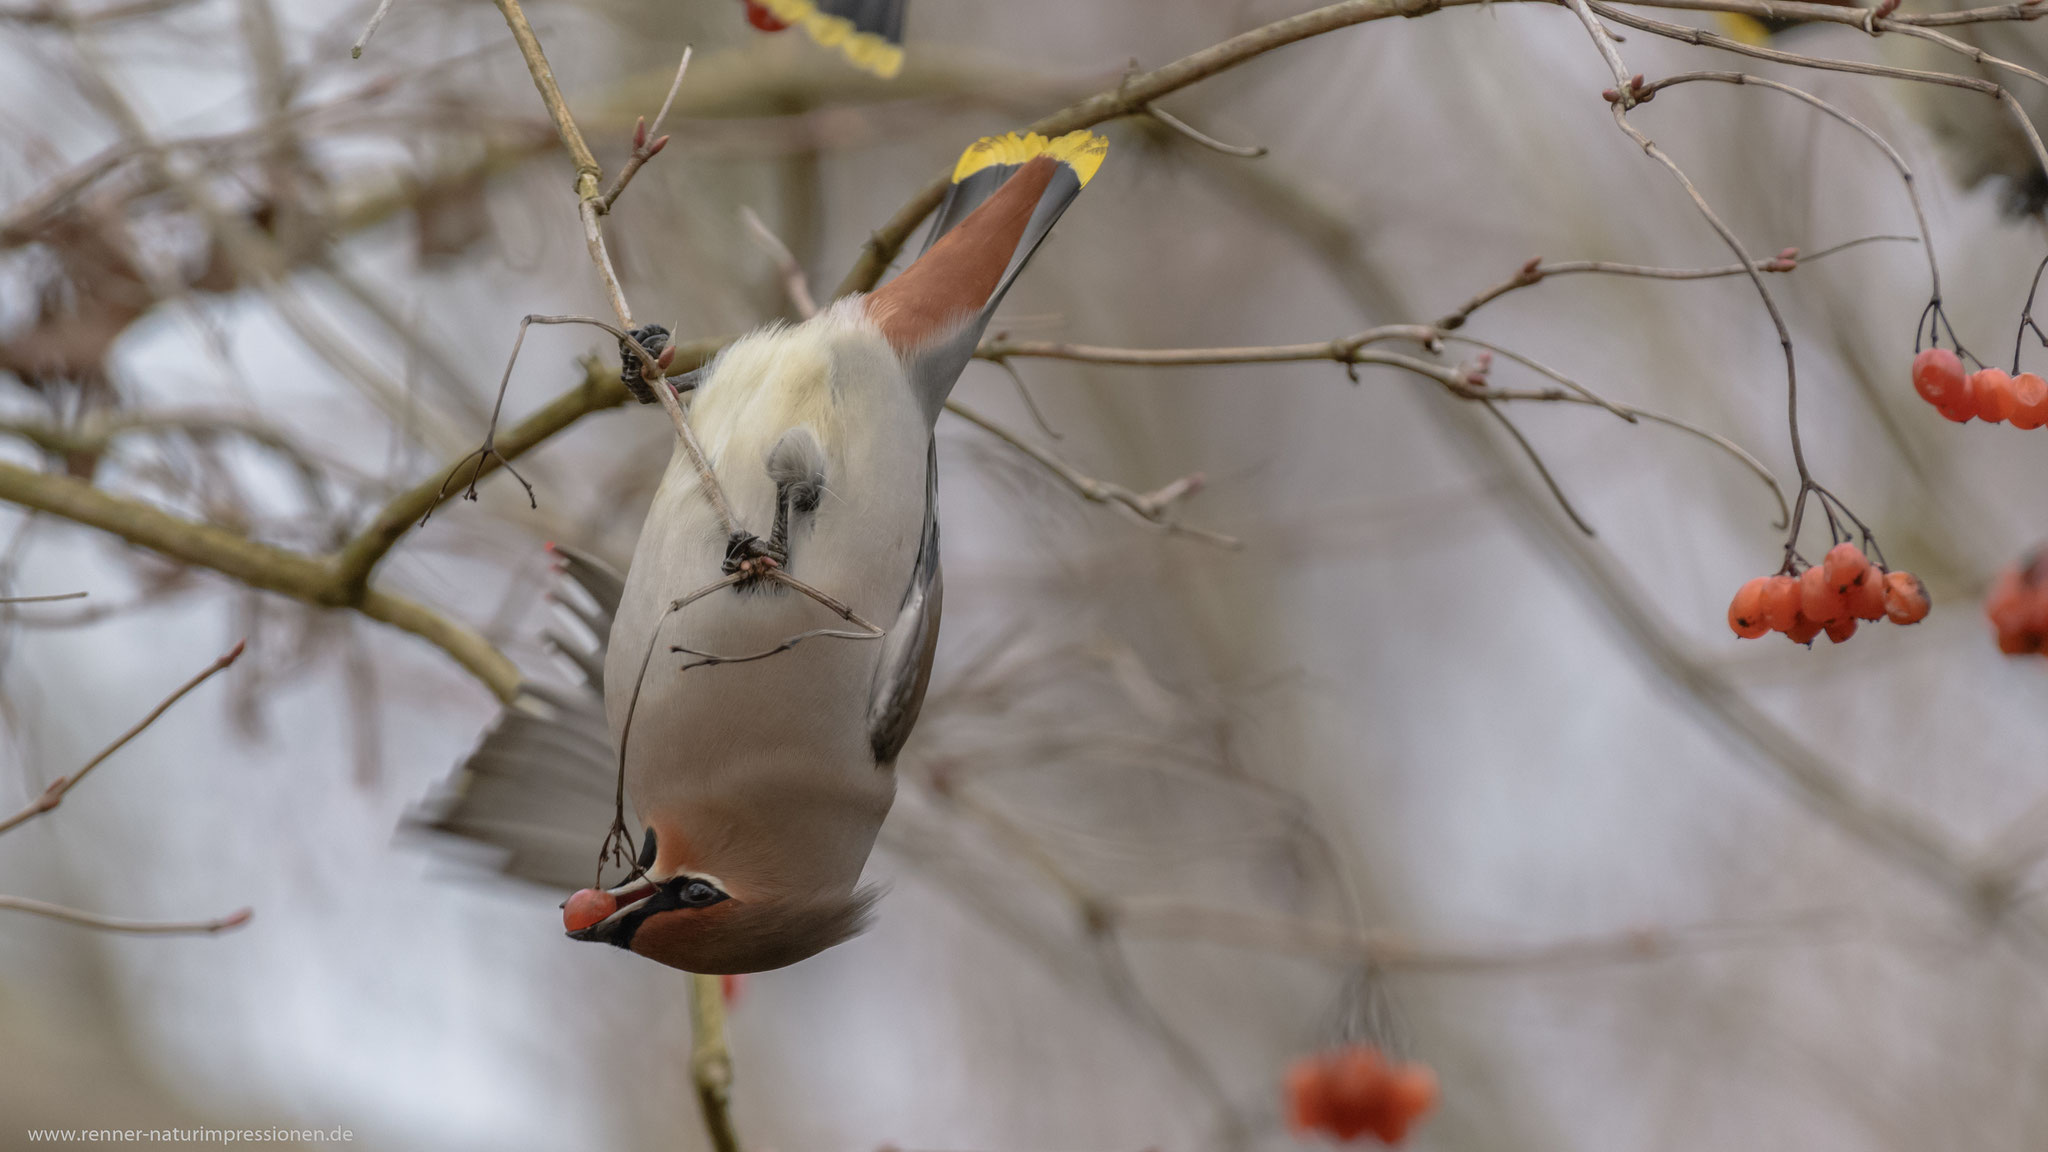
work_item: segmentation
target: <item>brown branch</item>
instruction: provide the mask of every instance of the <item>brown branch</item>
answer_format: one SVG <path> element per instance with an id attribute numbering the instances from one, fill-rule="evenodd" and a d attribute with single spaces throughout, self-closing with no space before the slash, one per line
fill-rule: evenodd
<path id="1" fill-rule="evenodd" d="M 1510 278 L 1479 293 L 1434 323 L 1434 327 L 1448 331 L 1461 327 L 1476 310 L 1509 293 L 1533 285 L 1553 276 L 1590 273 L 1677 281 L 1719 278 L 1744 274 L 1744 267 L 1736 264 L 1695 268 L 1668 268 L 1595 260 L 1548 262 L 1532 260 Z M 1879 241 L 1919 242 L 1919 237 L 1896 235 L 1873 235 L 1853 239 L 1806 255 L 1790 248 L 1778 256 L 1756 262 L 1756 271 L 1788 274 L 1799 265 L 1862 245 Z M 1673 83 L 1675 78 L 1658 81 L 1645 87 L 1652 90 Z"/>
<path id="2" fill-rule="evenodd" d="M 88 761 L 74 773 L 53 779 L 34 802 L 0 823 L 0 835 L 5 833 L 35 817 L 56 809 L 67 793 L 96 768 L 144 731 L 188 693 L 236 661 L 244 651 L 244 643 L 238 642 L 234 647 L 173 691 L 139 721 Z"/>
<path id="3" fill-rule="evenodd" d="M 1124 487 L 1084 475 L 1053 454 L 1035 446 L 956 400 L 947 400 L 946 410 L 978 427 L 1037 464 L 1083 499 L 1120 510 L 1141 522 L 1171 534 L 1187 535 L 1234 551 L 1243 545 L 1234 537 L 1182 524 L 1167 515 L 1178 501 L 1200 490 L 1204 479 L 1198 474 L 1183 477 L 1150 494 L 1141 494 Z"/>
<path id="4" fill-rule="evenodd" d="M 136 934 L 211 934 L 240 927 L 253 917 L 253 909 L 243 908 L 226 916 L 208 920 L 180 922 L 135 920 L 107 917 L 41 901 L 16 896 L 0 895 L 0 910 L 22 912 L 98 930 Z"/>
<path id="5" fill-rule="evenodd" d="M 573 119 L 539 42 L 520 5 L 518 0 L 494 0 L 509 28 L 536 87 L 575 168 L 575 189 L 580 201 L 597 197 L 602 171 Z"/>
<path id="6" fill-rule="evenodd" d="M 632 152 L 612 183 L 599 198 L 599 213 L 609 213 L 618 198 L 642 166 L 663 150 L 669 138 L 661 133 L 661 129 L 672 107 L 692 59 L 693 49 L 686 45 L 670 87 L 650 126 L 644 118 L 636 123 Z"/>
<path id="7" fill-rule="evenodd" d="M 691 1072 L 704 1124 L 715 1152 L 741 1152 L 741 1144 L 732 1120 L 730 1101 L 733 1065 L 726 1035 L 722 978 L 716 975 L 691 974 L 690 1013 L 692 1031 Z"/>
<path id="8" fill-rule="evenodd" d="M 1135 936 L 1204 941 L 1235 947 L 1304 955 L 1391 972 L 1422 975 L 1471 975 L 1522 974 L 1652 962 L 1731 949 L 1809 944 L 1819 928 L 1839 932 L 1847 925 L 1844 917 L 1806 915 L 1754 922 L 1709 923 L 1679 928 L 1648 928 L 1527 945 L 1476 945 L 1428 944 L 1385 933 L 1362 933 L 1339 926 L 1253 912 L 1164 902 L 1126 902 L 1114 908 L 1118 926 Z"/>
<path id="9" fill-rule="evenodd" d="M 0 499 L 103 531 L 169 558 L 215 571 L 255 589 L 277 593 L 319 607 L 348 607 L 417 635 L 440 647 L 506 702 L 514 698 L 520 678 L 517 668 L 478 634 L 418 603 L 378 590 L 347 587 L 327 560 L 252 540 L 220 526 L 187 520 L 146 503 L 111 493 L 66 475 L 41 472 L 0 461 Z"/>
<path id="10" fill-rule="evenodd" d="M 1346 0 L 1256 28 L 1158 69 L 1125 78 L 1116 88 L 1097 94 L 1030 124 L 1025 130 L 1053 136 L 1127 116 L 1146 113 L 1154 101 L 1273 50 L 1344 27 L 1397 16 L 1412 17 L 1479 0 Z M 938 206 L 950 181 L 942 176 L 924 187 L 870 238 L 834 295 L 841 296 L 873 289 L 915 229 Z"/>
<path id="11" fill-rule="evenodd" d="M 1593 11 L 1620 24 L 1680 42 L 1723 49 L 1742 55 L 1808 68 L 1912 81 L 1975 91 L 1996 98 L 2015 119 L 2041 167 L 2048 170 L 2048 148 L 2023 108 L 2005 87 L 1985 79 L 1852 60 L 1818 57 L 1745 44 L 1727 36 L 1635 15 L 1598 0 L 1584 0 Z M 1883 21 L 1872 16 L 1872 28 L 1881 30 Z"/>

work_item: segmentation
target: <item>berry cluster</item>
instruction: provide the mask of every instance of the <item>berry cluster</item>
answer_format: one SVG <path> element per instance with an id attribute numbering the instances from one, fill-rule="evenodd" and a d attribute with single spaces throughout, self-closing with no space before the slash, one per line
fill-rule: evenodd
<path id="1" fill-rule="evenodd" d="M 2048 652 L 2048 553 L 2036 551 L 1999 574 L 1986 601 L 1986 613 L 1995 631 L 2000 650 L 2010 656 Z"/>
<path id="2" fill-rule="evenodd" d="M 1874 563 L 1853 543 L 1835 544 L 1821 564 L 1808 566 L 1803 573 L 1754 578 L 1743 585 L 1731 602 L 1728 614 L 1729 627 L 1741 638 L 1757 638 L 1774 631 L 1785 633 L 1794 643 L 1809 644 L 1824 631 L 1833 643 L 1842 643 L 1855 633 L 1859 621 L 1886 619 L 1903 626 L 1921 621 L 1929 612 L 1930 600 L 1919 578 L 1903 571 L 1889 571 Z"/>
<path id="3" fill-rule="evenodd" d="M 2048 380 L 2030 372 L 2012 376 L 2000 369 L 1987 367 L 1969 375 L 1957 354 L 1944 348 L 1929 348 L 1916 355 L 1911 369 L 1915 390 L 1949 420 L 1964 423 L 1974 418 L 1990 423 L 2010 422 L 2016 428 L 2029 430 L 2048 425 Z"/>
<path id="4" fill-rule="evenodd" d="M 1411 1125 L 1434 1107 L 1438 1093 L 1437 1077 L 1425 1064 L 1389 1062 L 1377 1048 L 1353 1044 L 1304 1057 L 1291 1066 L 1285 1083 L 1289 1129 L 1299 1135 L 1319 1130 L 1347 1143 L 1368 1132 L 1390 1146 L 1404 1140 Z"/>

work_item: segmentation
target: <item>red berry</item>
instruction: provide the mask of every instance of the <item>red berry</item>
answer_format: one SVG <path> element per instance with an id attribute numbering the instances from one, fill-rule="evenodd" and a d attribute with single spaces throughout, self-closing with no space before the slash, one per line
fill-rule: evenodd
<path id="1" fill-rule="evenodd" d="M 1328 1128 L 1332 1121 L 1328 1064 L 1321 1055 L 1300 1058 L 1288 1070 L 1285 1085 L 1288 1128 L 1297 1135 Z"/>
<path id="2" fill-rule="evenodd" d="M 1851 617 L 1860 620 L 1872 621 L 1884 619 L 1886 615 L 1886 591 L 1888 574 L 1872 566 L 1866 573 L 1862 581 L 1852 587 L 1844 597 Z"/>
<path id="3" fill-rule="evenodd" d="M 2048 425 L 2048 381 L 2033 373 L 2022 373 L 2012 378 L 2012 386 L 2014 397 L 2014 408 L 2010 421 L 2015 428 L 2029 430 Z"/>
<path id="4" fill-rule="evenodd" d="M 1939 348 L 1929 348 L 1917 354 L 1912 363 L 1913 385 L 1922 398 L 1939 407 L 1955 403 L 1968 397 L 1968 378 L 1961 360 L 1954 352 Z"/>
<path id="5" fill-rule="evenodd" d="M 1825 625 L 1825 631 L 1832 643 L 1839 644 L 1843 643 L 1854 635 L 1858 627 L 1858 621 L 1852 617 L 1845 617 Z"/>
<path id="6" fill-rule="evenodd" d="M 592 888 L 587 888 L 574 893 L 564 905 L 563 918 L 565 931 L 573 932 L 588 928 L 604 920 L 617 910 L 617 902 L 610 892 Z"/>
<path id="7" fill-rule="evenodd" d="M 1331 1111 L 1330 1131 L 1341 1140 L 1352 1140 L 1373 1126 L 1381 1109 L 1381 1097 L 1387 1072 L 1386 1064 L 1376 1049 L 1356 1044 L 1331 1055 L 1329 1076 Z"/>
<path id="8" fill-rule="evenodd" d="M 1802 611 L 1792 628 L 1786 632 L 1789 639 L 1798 644 L 1810 645 L 1823 629 L 1823 625 L 1809 619 Z"/>
<path id="9" fill-rule="evenodd" d="M 1770 631 L 1764 617 L 1763 602 L 1768 578 L 1760 577 L 1751 580 L 1742 585 L 1731 602 L 1728 612 L 1728 621 L 1732 630 L 1741 638 L 1758 638 Z"/>
<path id="10" fill-rule="evenodd" d="M 745 974 L 725 974 L 720 976 L 722 1000 L 727 1007 L 735 1006 L 745 992 L 746 978 Z"/>
<path id="11" fill-rule="evenodd" d="M 1800 585 L 1797 578 L 1784 574 L 1768 577 L 1762 596 L 1762 611 L 1765 624 L 1771 631 L 1788 632 L 1794 627 L 1801 609 Z"/>
<path id="12" fill-rule="evenodd" d="M 2012 416 L 2016 406 L 2012 377 L 1998 368 L 1985 368 L 1969 377 L 1971 404 L 1978 418 L 1990 423 L 2003 423 Z"/>
<path id="13" fill-rule="evenodd" d="M 1802 600 L 1801 611 L 1808 620 L 1823 626 L 1845 616 L 1847 611 L 1843 596 L 1828 582 L 1823 565 L 1809 566 L 1800 578 Z"/>
<path id="14" fill-rule="evenodd" d="M 1823 566 L 1826 583 L 1838 593 L 1846 596 L 1852 588 L 1860 584 L 1871 570 L 1871 565 L 1865 554 L 1852 543 L 1844 542 L 1832 547 L 1824 557 Z"/>
<path id="15" fill-rule="evenodd" d="M 746 0 L 747 18 L 751 25 L 764 32 L 779 32 L 787 29 L 789 25 L 779 19 L 763 5 L 752 0 Z"/>
<path id="16" fill-rule="evenodd" d="M 1966 394 L 1962 399 L 1948 404 L 1936 405 L 1938 413 L 1952 422 L 1967 423 L 1976 416 L 1974 401 Z"/>
<path id="17" fill-rule="evenodd" d="M 1911 574 L 1903 571 L 1892 571 L 1885 576 L 1883 604 L 1885 614 L 1894 624 L 1907 625 L 1914 624 L 1925 618 L 1931 608 L 1931 601 L 1921 581 Z"/>
<path id="18" fill-rule="evenodd" d="M 1428 1066 L 1410 1062 L 1394 1070 L 1388 1077 L 1385 1093 L 1388 1114 L 1393 1123 L 1381 1129 L 1378 1134 L 1388 1143 L 1397 1143 L 1404 1139 L 1409 1126 L 1434 1108 L 1439 1094 L 1438 1078 Z"/>

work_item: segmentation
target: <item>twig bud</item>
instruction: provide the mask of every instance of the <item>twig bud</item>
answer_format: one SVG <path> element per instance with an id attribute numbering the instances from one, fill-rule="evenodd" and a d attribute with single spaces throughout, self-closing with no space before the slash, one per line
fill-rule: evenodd
<path id="1" fill-rule="evenodd" d="M 633 147 L 636 152 L 645 146 L 647 127 L 645 117 L 637 117 L 633 140 Z"/>

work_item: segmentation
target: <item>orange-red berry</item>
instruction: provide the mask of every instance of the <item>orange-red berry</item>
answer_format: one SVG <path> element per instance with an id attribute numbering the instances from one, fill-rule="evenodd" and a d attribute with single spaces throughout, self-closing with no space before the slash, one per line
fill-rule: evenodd
<path id="1" fill-rule="evenodd" d="M 1841 644 L 1854 635 L 1858 627 L 1858 620 L 1852 617 L 1845 617 L 1828 623 L 1825 627 L 1825 631 L 1832 643 Z"/>
<path id="2" fill-rule="evenodd" d="M 590 927 L 604 920 L 617 910 L 617 899 L 610 893 L 599 889 L 587 888 L 574 893 L 565 904 L 563 910 L 564 930 L 572 932 Z"/>
<path id="3" fill-rule="evenodd" d="M 1894 624 L 1907 625 L 1914 624 L 1925 618 L 1931 607 L 1931 601 L 1923 583 L 1915 576 L 1902 570 L 1885 574 L 1883 604 L 1885 614 Z"/>
<path id="4" fill-rule="evenodd" d="M 1285 1083 L 1287 1121 L 1290 1131 L 1301 1134 L 1330 1127 L 1332 1120 L 1328 1063 L 1319 1055 L 1298 1059 L 1288 1070 Z"/>
<path id="5" fill-rule="evenodd" d="M 1439 1093 L 1436 1075 L 1422 1064 L 1390 1064 L 1377 1049 L 1364 1045 L 1351 1045 L 1301 1058 L 1289 1068 L 1283 1088 L 1287 1126 L 1297 1135 L 1320 1131 L 1347 1142 L 1369 1133 L 1390 1145 L 1404 1140 L 1411 1125 L 1434 1108 Z"/>
<path id="6" fill-rule="evenodd" d="M 1329 1130 L 1341 1140 L 1352 1140 L 1373 1126 L 1381 1109 L 1381 1101 L 1388 1070 L 1384 1060 L 1376 1049 L 1363 1046 L 1351 1046 L 1332 1055 L 1329 1077 L 1331 1119 Z"/>
<path id="7" fill-rule="evenodd" d="M 1434 1108 L 1439 1092 L 1437 1077 L 1425 1064 L 1408 1063 L 1393 1069 L 1387 1077 L 1384 1093 L 1385 1103 L 1381 1123 L 1374 1133 L 1387 1143 L 1394 1144 L 1401 1142 L 1412 1124 Z"/>
<path id="8" fill-rule="evenodd" d="M 1793 627 L 1786 632 L 1789 639 L 1798 644 L 1810 645 L 1823 629 L 1823 625 L 1808 618 L 1802 611 Z"/>
<path id="9" fill-rule="evenodd" d="M 2009 420 L 2016 429 L 2031 430 L 2048 424 L 2048 381 L 2033 373 L 2022 373 L 2013 378 L 2014 410 Z"/>
<path id="10" fill-rule="evenodd" d="M 1815 565 L 1808 568 L 1800 577 L 1802 601 L 1800 610 L 1808 620 L 1820 625 L 1825 625 L 1846 615 L 1846 605 L 1842 596 L 1828 581 L 1823 566 Z"/>
<path id="11" fill-rule="evenodd" d="M 1971 402 L 1977 418 L 1992 423 L 2002 423 L 2013 415 L 2016 404 L 2012 378 L 2002 370 L 1995 368 L 1984 368 L 1969 377 Z"/>
<path id="12" fill-rule="evenodd" d="M 1758 638 L 1770 631 L 1764 616 L 1764 594 L 1769 578 L 1759 577 L 1750 580 L 1743 584 L 1732 600 L 1728 612 L 1728 620 L 1731 628 L 1740 638 Z"/>
<path id="13" fill-rule="evenodd" d="M 1888 574 L 1873 566 L 1866 573 L 1861 582 L 1853 586 L 1844 597 L 1851 616 L 1858 620 L 1873 621 L 1884 619 L 1886 615 L 1886 593 Z"/>
<path id="14" fill-rule="evenodd" d="M 2026 654 L 2041 651 L 2048 638 L 2048 587 L 2042 583 L 2042 554 L 2036 553 L 2000 573 L 1986 601 L 1986 612 L 1996 632 L 2000 649 L 2008 654 Z"/>
<path id="15" fill-rule="evenodd" d="M 1854 543 L 1844 542 L 1833 546 L 1825 556 L 1822 566 L 1827 584 L 1838 593 L 1845 595 L 1855 586 L 1861 583 L 1871 568 L 1870 561 Z"/>
<path id="16" fill-rule="evenodd" d="M 1917 354 L 1912 363 L 1912 378 L 1915 389 L 1924 399 L 1938 407 L 1953 404 L 1968 397 L 1968 378 L 1961 360 L 1954 352 L 1939 348 L 1929 348 Z"/>
<path id="17" fill-rule="evenodd" d="M 1801 597 L 1799 581 L 1796 577 L 1781 574 L 1767 578 L 1762 596 L 1762 611 L 1765 624 L 1771 631 L 1788 632 L 1795 626 L 1801 608 Z"/>

